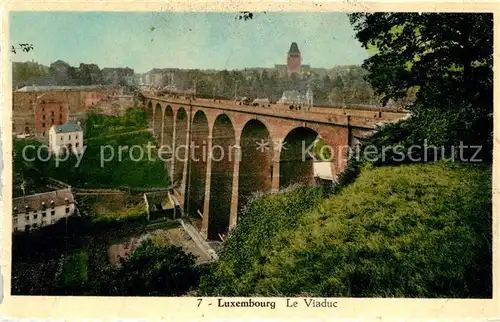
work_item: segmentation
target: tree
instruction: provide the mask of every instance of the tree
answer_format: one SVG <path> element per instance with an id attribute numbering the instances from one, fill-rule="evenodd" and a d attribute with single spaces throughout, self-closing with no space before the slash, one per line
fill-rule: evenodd
<path id="1" fill-rule="evenodd" d="M 323 78 L 323 87 L 326 92 L 328 92 L 332 90 L 333 84 L 331 78 L 327 75 L 326 74 Z"/>
<path id="2" fill-rule="evenodd" d="M 145 99 L 144 94 L 139 90 L 135 90 L 134 93 L 134 103 L 140 106 L 142 105 Z"/>
<path id="3" fill-rule="evenodd" d="M 23 62 L 25 63 L 17 62 L 12 62 L 12 75 L 13 83 L 25 83 L 30 80 L 49 75 L 49 72 L 47 67 L 34 62 Z"/>
<path id="4" fill-rule="evenodd" d="M 129 107 L 121 119 L 121 125 L 126 126 L 147 127 L 147 121 L 148 123 L 147 114 L 142 108 L 133 107 Z"/>
<path id="5" fill-rule="evenodd" d="M 96 64 L 90 64 L 80 63 L 80 66 L 75 70 L 76 74 L 76 80 L 79 85 L 88 85 L 99 84 L 103 83 L 103 79 L 102 72 Z"/>
<path id="6" fill-rule="evenodd" d="M 196 86 L 196 95 L 199 97 L 203 97 L 207 98 L 212 96 L 212 94 L 213 86 L 209 80 L 205 79 L 198 79 Z"/>
<path id="7" fill-rule="evenodd" d="M 355 13 L 350 15 L 350 20 L 356 33 L 356 38 L 367 48 L 375 48 L 377 52 L 365 61 L 363 66 L 368 72 L 367 79 L 385 104 L 390 100 L 399 100 L 406 97 L 409 91 L 416 91 L 414 100 L 409 107 L 419 137 L 434 145 L 441 146 L 458 145 L 461 141 L 466 145 L 482 145 L 486 157 L 491 156 L 492 140 L 493 76 L 492 68 L 493 60 L 493 15 L 488 13 Z"/>
<path id="8" fill-rule="evenodd" d="M 75 80 L 77 79 L 77 75 L 76 68 L 72 67 L 67 63 L 61 60 L 58 60 L 50 65 L 50 74 L 54 76 L 55 80 L 58 85 L 75 85 Z"/>
<path id="9" fill-rule="evenodd" d="M 24 52 L 28 52 L 34 49 L 33 44 L 23 43 L 18 44 L 19 47 L 15 47 L 13 44 L 11 47 L 11 51 L 13 54 L 17 54 L 17 50 L 20 50 Z"/>
<path id="10" fill-rule="evenodd" d="M 158 245 L 150 239 L 142 242 L 140 246 L 133 252 L 128 259 L 122 261 L 121 267 L 111 279 L 117 294 L 111 295 L 140 296 L 178 296 L 184 294 L 193 286 L 198 284 L 199 277 L 195 265 L 195 260 L 194 255 L 184 253 L 181 248 L 171 245 Z"/>

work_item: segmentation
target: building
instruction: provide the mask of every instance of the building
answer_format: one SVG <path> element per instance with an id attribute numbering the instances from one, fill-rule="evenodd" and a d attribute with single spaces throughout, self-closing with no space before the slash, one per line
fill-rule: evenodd
<path id="1" fill-rule="evenodd" d="M 133 86 L 137 85 L 136 80 L 134 75 L 130 76 L 126 76 L 125 78 L 125 81 L 128 86 Z"/>
<path id="2" fill-rule="evenodd" d="M 133 85 L 134 83 L 133 79 L 135 74 L 133 69 L 126 67 L 124 68 L 103 68 L 102 73 L 103 79 L 106 84 L 111 84 L 115 86 L 118 85 Z"/>
<path id="3" fill-rule="evenodd" d="M 295 90 L 289 90 L 291 91 L 287 91 L 283 92 L 282 96 L 278 102 L 278 104 L 293 104 L 306 105 L 307 103 L 306 97 L 299 92 Z"/>
<path id="4" fill-rule="evenodd" d="M 309 106 L 313 106 L 314 102 L 313 97 L 314 99 L 314 96 L 310 85 L 309 84 L 305 95 L 306 104 Z"/>
<path id="5" fill-rule="evenodd" d="M 302 62 L 302 57 L 297 44 L 296 42 L 292 42 L 292 43 L 289 50 L 287 54 L 287 61 L 286 65 L 280 64 L 276 64 L 274 67 L 280 71 L 284 71 L 285 70 L 289 73 L 299 73 L 304 69 L 310 69 L 310 65 L 303 65 Z"/>
<path id="6" fill-rule="evenodd" d="M 140 85 L 144 85 L 158 87 L 162 87 L 173 84 L 175 79 L 175 73 L 179 70 L 175 68 L 164 68 L 162 69 L 158 68 L 154 68 L 142 75 L 141 79 L 139 83 Z"/>
<path id="7" fill-rule="evenodd" d="M 133 79 L 134 77 L 133 83 L 134 81 L 134 85 L 138 86 L 142 86 L 145 85 L 145 81 L 144 78 L 145 78 L 143 74 L 134 74 Z"/>
<path id="8" fill-rule="evenodd" d="M 47 92 L 38 96 L 34 104 L 35 114 L 35 133 L 41 133 L 42 137 L 46 136 L 50 128 L 55 125 L 65 124 L 68 120 L 68 101 L 64 97 L 60 97 L 51 92 Z"/>
<path id="9" fill-rule="evenodd" d="M 253 100 L 252 105 L 258 105 L 266 107 L 270 104 L 270 102 L 268 98 L 257 98 Z"/>
<path id="10" fill-rule="evenodd" d="M 164 73 L 163 69 L 155 68 L 153 68 L 153 69 L 144 74 L 143 82 L 146 85 L 158 87 L 164 86 Z"/>
<path id="11" fill-rule="evenodd" d="M 49 150 L 58 155 L 70 151 L 74 154 L 79 154 L 83 153 L 83 131 L 80 124 L 75 124 L 70 123 L 66 124 L 58 125 L 54 125 L 50 128 L 49 135 Z"/>
<path id="12" fill-rule="evenodd" d="M 302 59 L 297 43 L 293 42 L 292 43 L 288 52 L 287 59 L 287 66 L 288 72 L 292 73 L 295 72 L 300 72 L 302 61 Z"/>
<path id="13" fill-rule="evenodd" d="M 36 194 L 15 198 L 13 199 L 12 226 L 14 231 L 27 231 L 56 223 L 60 219 L 68 217 L 75 213 L 75 200 L 70 188 L 67 188 L 49 192 Z"/>
<path id="14" fill-rule="evenodd" d="M 103 84 L 104 81 L 102 72 L 98 66 L 98 65 L 94 64 L 90 64 L 80 63 L 79 67 L 76 70 L 76 74 L 80 76 L 79 77 L 81 80 L 83 78 L 85 83 L 90 84 Z"/>
<path id="15" fill-rule="evenodd" d="M 12 116 L 13 128 L 13 134 L 32 134 L 41 139 L 47 136 L 48 131 L 52 125 L 64 124 L 68 122 L 77 122 L 85 118 L 89 108 L 109 102 L 118 92 L 118 88 L 106 86 L 26 86 L 13 92 L 13 112 Z"/>

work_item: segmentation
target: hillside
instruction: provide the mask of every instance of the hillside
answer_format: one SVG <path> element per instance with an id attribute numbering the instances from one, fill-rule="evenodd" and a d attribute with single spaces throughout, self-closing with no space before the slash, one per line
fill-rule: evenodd
<path id="1" fill-rule="evenodd" d="M 201 293 L 211 295 L 240 296 L 286 296 L 405 297 L 491 297 L 491 169 L 481 166 L 469 166 L 439 162 L 432 164 L 410 165 L 364 169 L 354 183 L 343 189 L 338 195 L 322 198 L 320 191 L 312 189 L 268 196 L 248 208 L 234 233 L 227 241 L 219 261 L 201 283 Z"/>
<path id="2" fill-rule="evenodd" d="M 83 155 L 57 158 L 53 155 L 49 159 L 46 149 L 40 149 L 40 158 L 37 158 L 35 149 L 27 149 L 27 161 L 32 158 L 33 162 L 25 162 L 22 158 L 24 147 L 30 145 L 37 149 L 42 143 L 30 140 L 14 140 L 14 147 L 15 155 L 13 162 L 15 183 L 14 188 L 16 193 L 20 194 L 19 187 L 24 179 L 29 183 L 28 191 L 35 191 L 42 182 L 44 177 L 51 177 L 76 187 L 83 188 L 116 188 L 120 187 L 149 188 L 168 187 L 171 183 L 164 163 L 159 157 L 155 142 L 156 138 L 147 130 L 147 120 L 145 112 L 139 108 L 131 107 L 122 116 L 111 116 L 91 113 L 85 122 L 84 144 L 85 148 Z M 151 151 L 151 159 L 147 151 Z"/>

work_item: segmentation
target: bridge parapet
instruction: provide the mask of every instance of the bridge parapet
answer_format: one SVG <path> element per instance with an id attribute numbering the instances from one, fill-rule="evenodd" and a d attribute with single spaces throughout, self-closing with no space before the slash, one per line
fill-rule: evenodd
<path id="1" fill-rule="evenodd" d="M 283 104 L 272 104 L 268 107 L 240 105 L 233 101 L 228 101 L 201 99 L 192 100 L 178 99 L 167 97 L 149 96 L 145 96 L 146 101 L 152 101 L 161 102 L 167 105 L 190 106 L 200 108 L 217 109 L 217 110 L 238 112 L 240 113 L 251 114 L 310 122 L 331 124 L 348 127 L 357 127 L 367 129 L 375 129 L 378 123 L 391 122 L 407 117 L 408 113 L 404 112 L 386 111 L 382 110 L 378 111 L 371 109 L 364 110 L 360 109 L 350 109 L 318 107 L 304 108 L 304 110 L 287 110 Z"/>

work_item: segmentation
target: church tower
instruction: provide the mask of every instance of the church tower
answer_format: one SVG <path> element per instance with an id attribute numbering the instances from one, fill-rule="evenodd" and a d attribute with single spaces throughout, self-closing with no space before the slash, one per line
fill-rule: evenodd
<path id="1" fill-rule="evenodd" d="M 291 46 L 288 52 L 287 59 L 287 68 L 289 73 L 300 72 L 302 60 L 301 55 L 296 42 L 292 42 Z"/>

